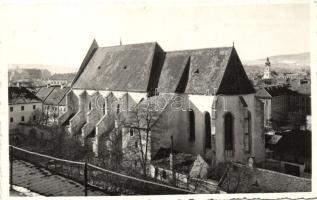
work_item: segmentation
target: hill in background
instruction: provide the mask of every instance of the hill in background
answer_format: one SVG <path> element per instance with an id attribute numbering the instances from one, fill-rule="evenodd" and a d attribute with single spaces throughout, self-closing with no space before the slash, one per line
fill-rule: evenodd
<path id="1" fill-rule="evenodd" d="M 278 72 L 291 72 L 306 71 L 310 71 L 310 55 L 309 51 L 304 53 L 294 54 L 282 55 L 270 56 L 269 59 L 271 63 L 271 69 Z M 265 66 L 266 58 L 261 58 L 263 59 L 259 59 L 250 61 L 244 61 L 243 63 L 246 70 L 247 71 L 256 71 L 263 72 Z"/>

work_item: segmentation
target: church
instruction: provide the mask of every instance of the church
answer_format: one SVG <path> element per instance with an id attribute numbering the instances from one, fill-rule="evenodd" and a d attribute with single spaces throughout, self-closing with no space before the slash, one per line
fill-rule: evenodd
<path id="1" fill-rule="evenodd" d="M 265 152 L 264 147 L 263 104 L 255 95 L 255 91 L 246 74 L 235 47 L 222 47 L 173 51 L 164 51 L 157 42 L 149 43 L 132 44 L 104 47 L 99 47 L 94 39 L 72 83 L 71 87 L 66 97 L 66 113 L 58 119 L 59 125 L 64 126 L 70 136 L 76 137 L 85 142 L 90 142 L 94 152 L 98 155 L 102 150 L 101 146 L 105 143 L 104 138 L 112 134 L 114 129 L 119 129 L 122 136 L 121 144 L 123 149 L 131 141 L 135 141 L 135 129 L 143 127 L 134 127 L 127 125 L 118 125 L 119 116 L 125 116 L 132 109 L 143 102 L 164 101 L 164 105 L 156 113 L 148 129 L 150 133 L 150 144 L 148 155 L 150 159 L 155 158 L 161 149 L 171 148 L 178 152 L 183 152 L 195 155 L 200 155 L 212 164 L 228 161 L 247 163 L 249 158 L 253 158 L 255 163 L 264 161 Z M 135 149 L 139 144 L 135 143 Z"/>

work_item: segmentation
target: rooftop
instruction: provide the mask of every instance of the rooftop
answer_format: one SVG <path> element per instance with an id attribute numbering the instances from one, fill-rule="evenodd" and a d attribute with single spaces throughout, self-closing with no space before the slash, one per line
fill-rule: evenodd
<path id="1" fill-rule="evenodd" d="M 36 103 L 41 102 L 41 100 L 37 97 L 30 91 L 27 88 L 23 87 L 9 87 L 8 90 L 9 104 L 19 104 Z"/>
<path id="2" fill-rule="evenodd" d="M 157 87 L 160 92 L 165 93 L 210 94 L 216 92 L 219 94 L 226 94 L 230 95 L 255 93 L 254 89 L 247 76 L 237 53 L 234 47 L 224 47 L 164 52 L 156 42 L 150 43 L 132 44 L 107 47 L 98 47 L 97 43 L 94 41 L 87 54 L 72 84 L 74 89 L 90 89 L 116 91 L 147 92 L 152 93 Z"/>

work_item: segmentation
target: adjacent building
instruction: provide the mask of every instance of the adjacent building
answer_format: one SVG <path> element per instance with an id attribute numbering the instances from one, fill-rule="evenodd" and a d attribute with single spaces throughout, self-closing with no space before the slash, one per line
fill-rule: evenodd
<path id="1" fill-rule="evenodd" d="M 41 112 L 42 108 L 42 101 L 25 87 L 9 87 L 8 89 L 9 103 L 9 127 L 10 133 L 14 133 L 14 131 L 18 128 L 18 124 L 21 123 L 26 123 L 32 120 L 36 120 L 36 114 L 35 110 Z"/>
<path id="2" fill-rule="evenodd" d="M 288 121 L 287 116 L 288 118 L 289 106 L 289 97 L 291 93 L 291 91 L 285 86 L 267 86 L 269 87 L 264 87 L 259 89 L 257 92 L 256 96 L 264 103 L 264 125 L 267 126 L 277 126 L 286 125 Z"/>
<path id="3" fill-rule="evenodd" d="M 35 93 L 38 98 L 42 101 L 43 105 L 42 107 L 43 115 L 45 115 L 47 119 L 46 120 L 46 124 L 51 124 L 57 120 L 57 118 L 66 112 L 66 100 L 65 96 L 69 89 L 68 87 L 58 86 L 48 86 L 46 87 L 42 87 Z"/>

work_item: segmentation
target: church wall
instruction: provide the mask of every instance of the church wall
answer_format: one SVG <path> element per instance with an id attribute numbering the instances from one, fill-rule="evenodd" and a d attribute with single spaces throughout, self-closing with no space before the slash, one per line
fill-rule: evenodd
<path id="1" fill-rule="evenodd" d="M 240 102 L 239 96 L 219 96 L 218 99 L 216 108 L 217 112 L 217 116 L 214 122 L 216 129 L 216 162 L 231 161 L 242 162 L 246 162 L 246 157 L 244 151 L 244 125 L 245 121 L 244 114 L 244 108 Z M 226 157 L 225 154 L 224 147 L 225 143 L 224 139 L 225 133 L 224 121 L 224 117 L 227 112 L 230 112 L 233 116 L 233 142 L 234 146 L 233 153 L 233 157 Z"/>

